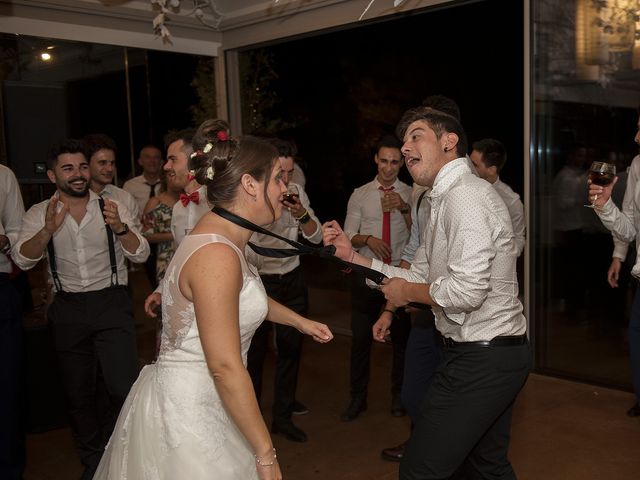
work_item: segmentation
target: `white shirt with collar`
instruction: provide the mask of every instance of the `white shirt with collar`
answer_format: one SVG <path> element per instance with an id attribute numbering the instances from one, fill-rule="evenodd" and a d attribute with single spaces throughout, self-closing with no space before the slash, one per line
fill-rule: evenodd
<path id="1" fill-rule="evenodd" d="M 264 228 L 291 240 L 297 240 L 300 232 L 304 238 L 313 243 L 320 243 L 322 240 L 322 232 L 321 225 L 310 206 L 310 202 L 308 197 L 302 186 L 290 182 L 290 185 L 296 185 L 298 188 L 300 202 L 310 215 L 311 220 L 315 221 L 317 226 L 315 231 L 309 236 L 305 235 L 299 228 L 298 222 L 294 219 L 289 211 L 283 206 L 281 217 L 274 223 Z M 300 262 L 298 255 L 293 257 L 283 258 L 262 257 L 258 266 L 260 274 L 265 275 L 289 273 L 299 266 Z M 270 248 L 291 248 L 286 243 L 273 237 L 257 233 L 254 233 L 249 241 L 257 245 Z"/>
<path id="2" fill-rule="evenodd" d="M 25 211 L 20 189 L 17 180 L 13 171 L 4 165 L 0 165 L 0 234 L 7 235 L 11 248 L 15 245 L 18 239 L 22 221 Z M 10 273 L 12 269 L 11 263 L 6 254 L 0 252 L 0 273 Z"/>
<path id="3" fill-rule="evenodd" d="M 109 184 L 104 187 L 103 191 L 99 193 L 101 197 L 116 201 L 119 204 L 123 204 L 129 211 L 135 220 L 132 224 L 128 224 L 129 227 L 135 226 L 137 231 L 142 231 L 141 226 L 140 219 L 142 215 L 142 210 L 140 210 L 135 198 L 127 191 L 112 184 Z"/>
<path id="4" fill-rule="evenodd" d="M 513 191 L 510 187 L 498 178 L 493 184 L 498 193 L 505 203 L 507 207 L 512 223 L 518 256 L 522 253 L 525 245 L 525 225 L 524 206 L 518 194 Z"/>
<path id="5" fill-rule="evenodd" d="M 123 188 L 128 193 L 133 196 L 138 207 L 137 209 L 140 215 L 141 216 L 150 197 L 151 185 L 147 181 L 143 174 L 132 178 L 124 183 Z M 160 180 L 153 184 L 154 195 L 159 195 L 161 186 Z"/>
<path id="6" fill-rule="evenodd" d="M 518 286 L 516 274 L 516 249 L 511 221 L 505 204 L 491 184 L 472 174 L 464 159 L 460 158 L 448 163 L 439 171 L 430 194 L 431 211 L 423 242 L 418 249 L 410 270 L 391 267 L 373 259 L 372 268 L 392 277 L 400 277 L 414 283 L 430 283 L 430 295 L 439 306 L 433 308 L 437 328 L 444 336 L 460 342 L 490 340 L 497 336 L 519 335 L 526 333 L 526 321 L 522 313 L 523 308 L 518 298 Z"/>
<path id="7" fill-rule="evenodd" d="M 374 180 L 354 190 L 349 200 L 344 226 L 344 231 L 350 240 L 357 234 L 370 235 L 382 240 L 382 232 L 383 216 L 381 199 L 385 193 L 378 189 L 381 185 L 376 178 Z M 396 265 L 400 262 L 403 249 L 409 238 L 410 233 L 403 216 L 398 210 L 393 210 L 390 217 L 391 229 L 391 241 L 392 257 L 391 264 Z M 406 203 L 411 203 L 412 187 L 396 179 L 393 185 L 393 191 L 399 194 Z M 374 258 L 375 254 L 365 245 L 358 250 L 362 255 Z"/>
<path id="8" fill-rule="evenodd" d="M 191 201 L 185 207 L 179 199 L 173 207 L 171 223 L 171 229 L 176 245 L 179 245 L 184 238 L 195 226 L 203 215 L 212 209 L 207 200 L 207 193 L 206 186 L 201 186 L 197 191 L 199 195 L 199 203 L 197 204 Z"/>
<path id="9" fill-rule="evenodd" d="M 90 190 L 85 215 L 79 225 L 70 214 L 66 215 L 61 226 L 53 236 L 53 240 L 58 274 L 64 292 L 86 292 L 100 290 L 111 286 L 111 269 L 106 227 L 99 203 L 99 196 Z M 24 256 L 19 252 L 22 244 L 33 237 L 44 227 L 46 210 L 50 200 L 46 200 L 29 208 L 24 217 L 19 238 L 13 250 L 13 259 L 21 269 L 27 270 L 33 267 L 47 254 L 46 249 L 40 257 L 33 259 Z M 150 250 L 148 242 L 134 226 L 135 220 L 127 208 L 116 200 L 121 221 L 130 226 L 130 230 L 137 236 L 140 242 L 136 252 L 128 253 L 121 245 L 117 236 L 113 235 L 119 285 L 126 285 L 128 281 L 125 257 L 136 263 L 142 263 L 147 259 Z M 58 212 L 64 207 L 61 201 L 57 207 Z M 53 283 L 50 270 L 49 281 Z"/>
<path id="10" fill-rule="evenodd" d="M 633 159 L 630 168 L 621 212 L 611 198 L 602 207 L 594 209 L 605 227 L 614 234 L 614 252 L 612 256 L 625 260 L 628 248 L 628 244 L 635 240 L 636 244 L 636 261 L 630 273 L 636 278 L 640 278 L 640 188 L 637 187 L 637 183 L 640 179 L 640 154 Z"/>

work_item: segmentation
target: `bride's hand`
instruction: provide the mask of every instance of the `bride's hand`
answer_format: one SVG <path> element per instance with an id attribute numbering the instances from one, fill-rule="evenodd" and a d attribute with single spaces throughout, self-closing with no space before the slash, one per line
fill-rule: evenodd
<path id="1" fill-rule="evenodd" d="M 317 342 L 322 343 L 326 343 L 333 339 L 333 335 L 328 326 L 324 324 L 315 321 L 304 319 L 304 320 L 299 327 L 299 331 L 306 335 L 310 336 Z"/>
<path id="2" fill-rule="evenodd" d="M 323 241 L 324 245 L 334 245 L 336 248 L 335 256 L 343 260 L 347 261 L 352 258 L 353 250 L 351 242 L 340 226 L 337 221 L 334 220 L 326 222 L 322 225 L 323 235 Z"/>

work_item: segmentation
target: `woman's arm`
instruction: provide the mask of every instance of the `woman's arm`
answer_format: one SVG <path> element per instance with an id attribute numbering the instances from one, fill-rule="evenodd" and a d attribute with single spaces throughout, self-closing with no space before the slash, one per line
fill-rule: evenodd
<path id="1" fill-rule="evenodd" d="M 269 311 L 266 317 L 273 322 L 294 327 L 302 333 L 311 336 L 316 341 L 322 343 L 328 342 L 334 337 L 327 325 L 307 319 L 298 314 L 292 310 L 270 298 L 268 300 Z"/>
<path id="2" fill-rule="evenodd" d="M 186 298 L 193 301 L 200 338 L 206 361 L 225 409 L 263 463 L 271 463 L 273 444 L 258 405 L 250 377 L 242 362 L 241 351 L 239 319 L 239 296 L 243 281 L 240 260 L 236 252 L 228 245 L 217 243 L 202 247 L 194 253 L 184 266 L 179 279 L 180 288 Z M 256 466 L 262 478 L 280 478 L 275 475 L 268 475 L 264 469 L 280 472 L 276 461 L 272 466 Z"/>

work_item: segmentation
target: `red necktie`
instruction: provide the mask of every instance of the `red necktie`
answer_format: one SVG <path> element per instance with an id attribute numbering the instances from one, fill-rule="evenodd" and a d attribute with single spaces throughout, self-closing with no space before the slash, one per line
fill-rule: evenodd
<path id="1" fill-rule="evenodd" d="M 383 212 L 382 237 L 382 240 L 390 246 L 391 246 L 391 227 L 390 223 L 391 219 L 390 215 L 391 211 Z M 386 188 L 380 185 L 379 189 L 385 194 L 393 190 L 394 188 L 393 186 Z M 383 259 L 383 263 L 389 264 L 391 261 L 391 256 Z"/>
<path id="2" fill-rule="evenodd" d="M 199 200 L 200 200 L 198 191 L 195 191 L 190 194 L 181 193 L 179 198 L 181 203 L 185 208 L 189 203 L 190 201 L 196 204 L 196 205 L 199 204 Z"/>

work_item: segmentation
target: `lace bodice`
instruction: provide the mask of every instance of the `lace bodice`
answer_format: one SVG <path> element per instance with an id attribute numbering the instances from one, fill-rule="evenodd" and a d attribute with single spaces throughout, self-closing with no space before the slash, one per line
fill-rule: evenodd
<path id="1" fill-rule="evenodd" d="M 246 364 L 246 354 L 253 334 L 266 315 L 267 311 L 267 305 L 266 294 L 258 274 L 254 267 L 247 262 L 242 253 L 234 244 L 224 237 L 214 234 L 199 234 L 197 235 L 188 235 L 181 243 L 167 269 L 163 285 L 162 296 L 163 325 L 160 355 L 166 355 L 177 350 L 182 350 L 183 355 L 192 356 L 193 361 L 204 361 L 196 324 L 193 303 L 184 297 L 180 291 L 178 281 L 183 266 L 195 251 L 208 244 L 220 242 L 231 246 L 236 252 L 240 258 L 243 276 L 243 285 L 240 293 L 239 306 L 240 331 L 243 360 Z"/>

